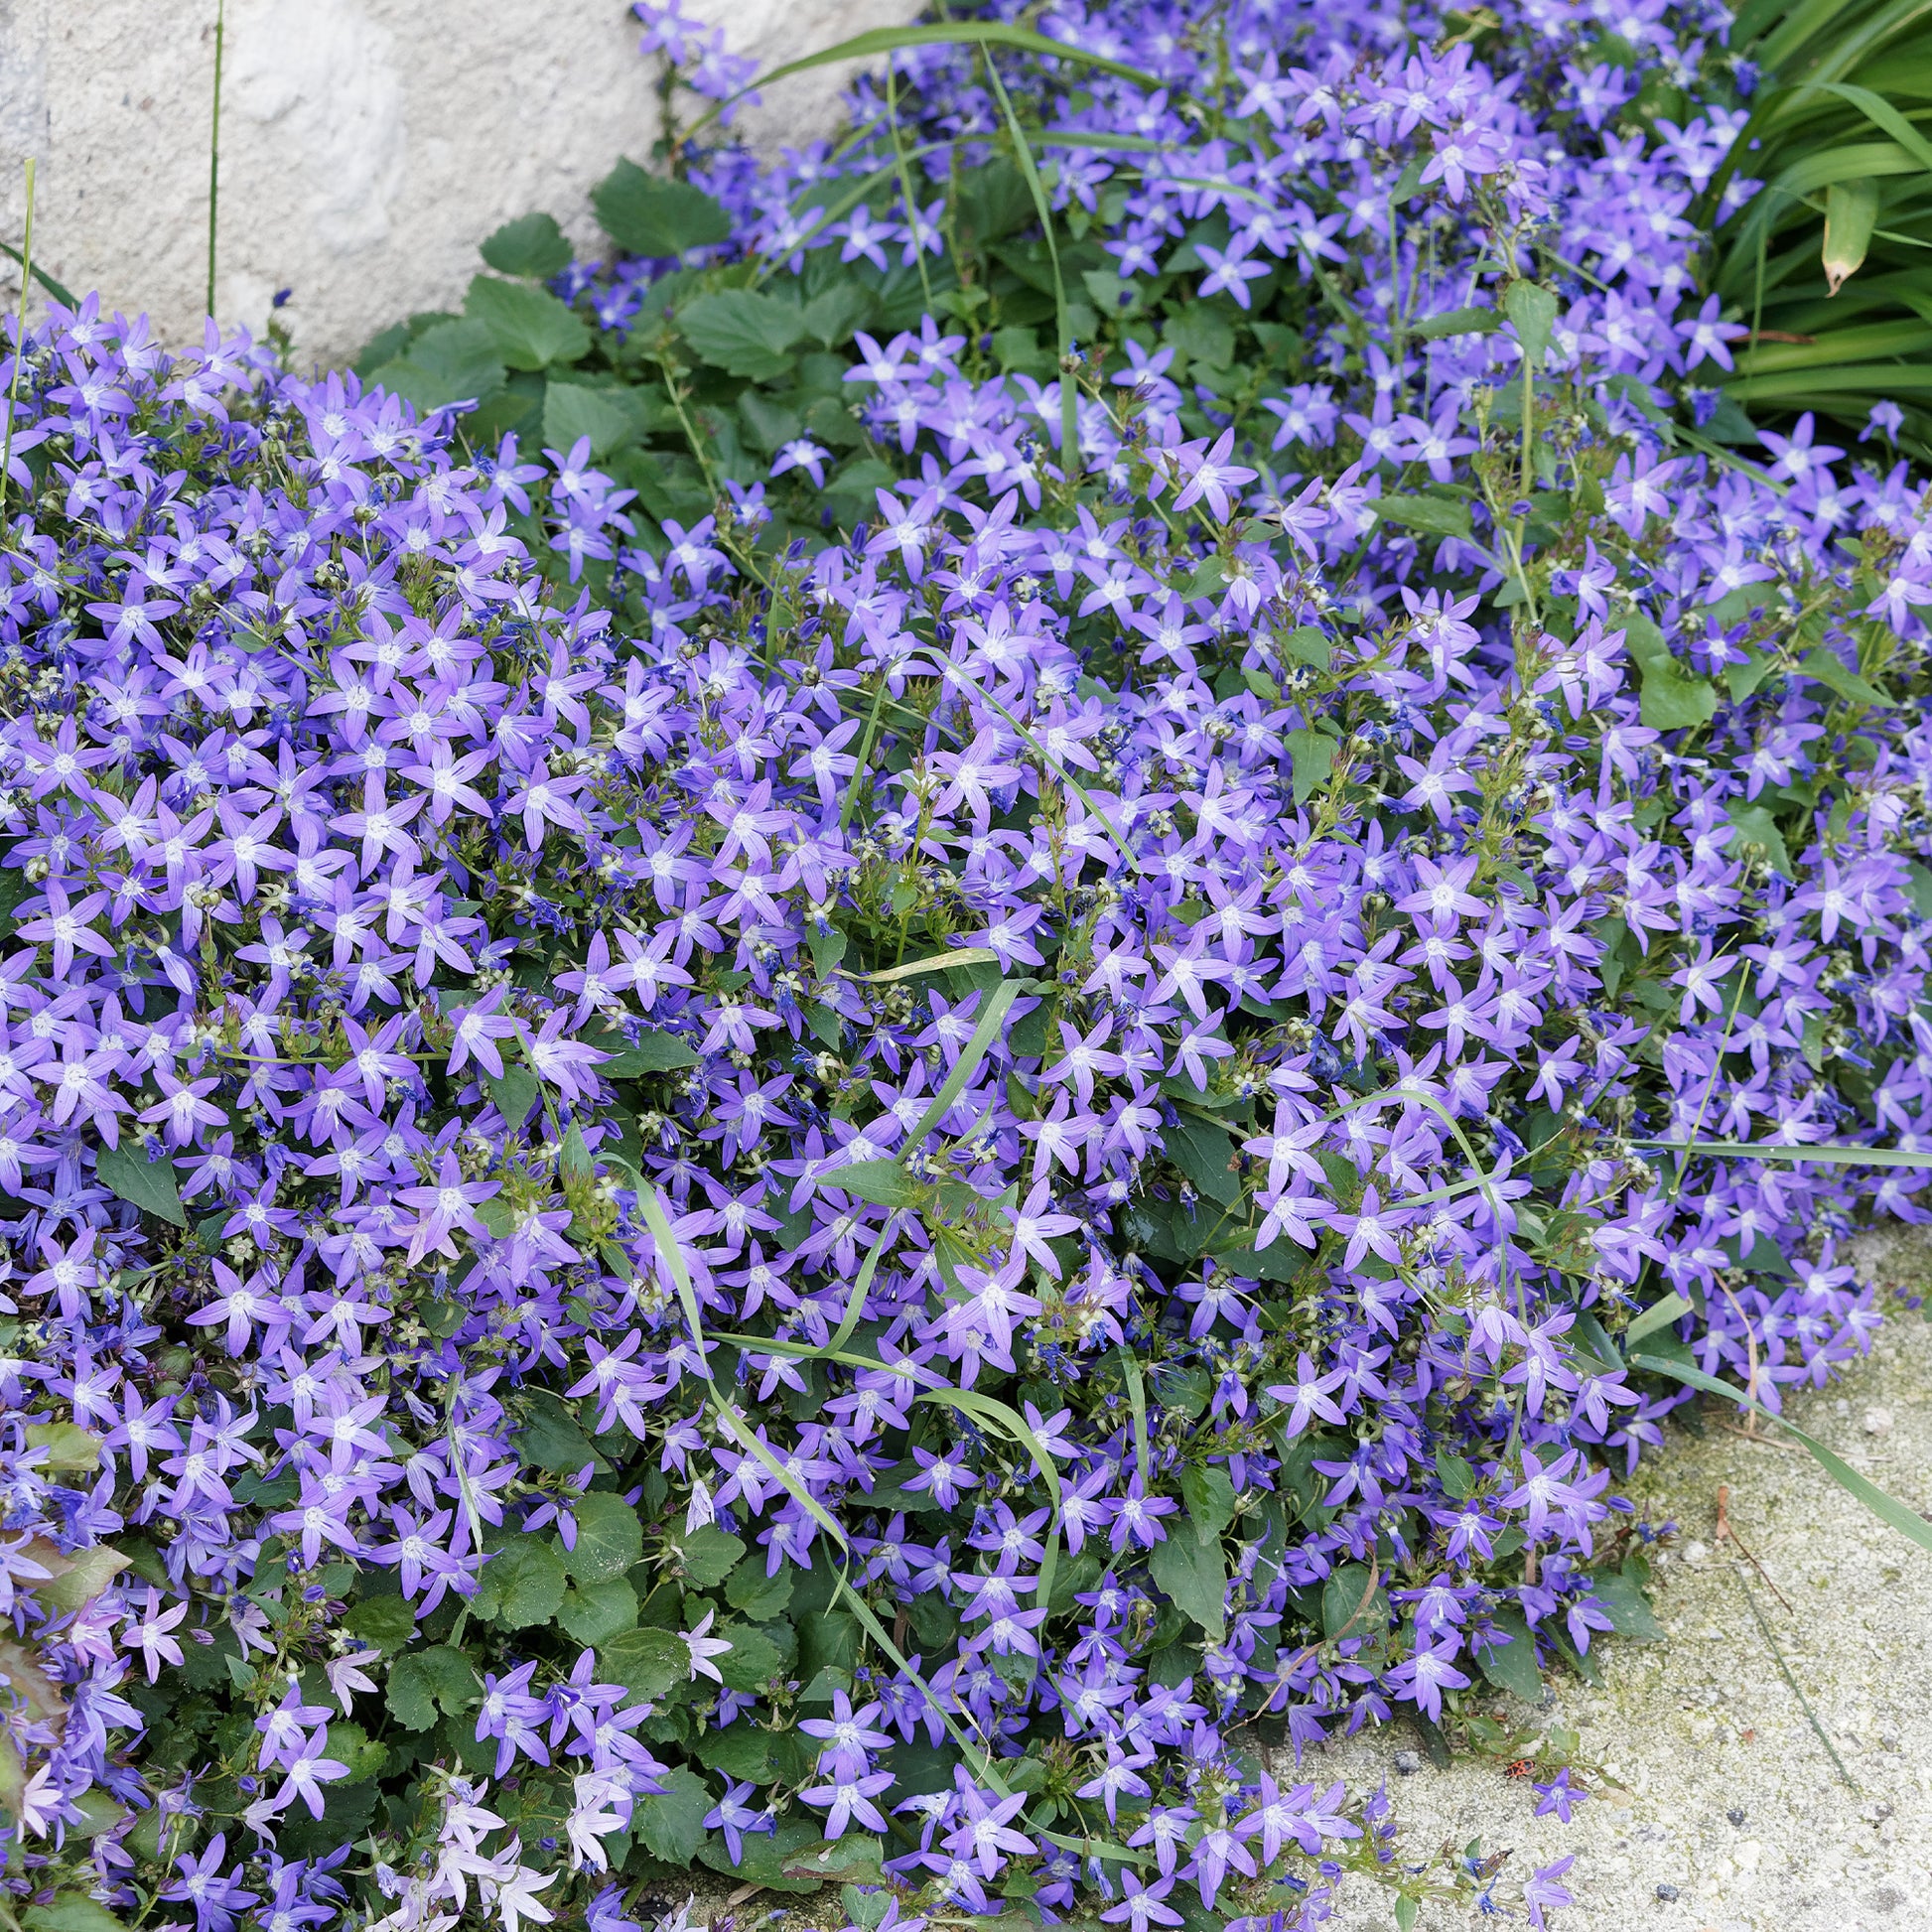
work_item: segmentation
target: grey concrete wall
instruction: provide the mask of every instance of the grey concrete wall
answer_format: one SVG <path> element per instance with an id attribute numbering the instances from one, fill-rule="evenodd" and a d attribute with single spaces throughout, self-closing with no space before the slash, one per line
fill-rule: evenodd
<path id="1" fill-rule="evenodd" d="M 374 331 L 415 310 L 453 305 L 479 264 L 476 243 L 503 220 L 544 207 L 589 242 L 588 192 L 622 154 L 644 163 L 656 133 L 655 63 L 637 54 L 638 27 L 621 0 L 227 0 L 215 312 L 260 328 L 276 289 L 294 289 L 283 315 L 305 359 L 351 354 Z M 0 237 L 18 247 L 23 224 L 22 159 L 37 156 L 36 260 L 75 292 L 98 289 L 110 305 L 149 312 L 166 341 L 199 335 L 205 308 L 215 0 L 0 0 Z M 914 0 L 690 0 L 686 11 L 725 23 L 729 45 L 767 68 L 915 12 Z M 754 141 L 769 150 L 832 128 L 841 78 L 828 69 L 781 84 L 746 122 Z M 13 264 L 0 260 L 0 286 L 18 288 Z"/>

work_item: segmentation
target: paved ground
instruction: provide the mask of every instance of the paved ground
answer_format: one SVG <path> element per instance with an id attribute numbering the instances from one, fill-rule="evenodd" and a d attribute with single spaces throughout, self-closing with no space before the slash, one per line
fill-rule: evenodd
<path id="1" fill-rule="evenodd" d="M 1583 1752 L 1619 1782 L 1577 1810 L 1570 1824 L 1533 1816 L 1535 1794 L 1492 1761 L 1468 1759 L 1399 1775 L 1396 1752 L 1414 1740 L 1392 1732 L 1331 1748 L 1311 1766 L 1360 1787 L 1388 1774 L 1409 1856 L 1481 1838 L 1485 1854 L 1510 1849 L 1518 1882 L 1497 1884 L 1499 1902 L 1520 1901 L 1520 1874 L 1573 1851 L 1575 1905 L 1552 1918 L 1553 1932 L 1898 1932 L 1932 1925 L 1932 1558 L 1868 1514 L 1799 1449 L 1769 1448 L 1714 1428 L 1701 1442 L 1679 1429 L 1626 1489 L 1648 1519 L 1681 1523 L 1680 1554 L 1662 1563 L 1654 1599 L 1668 1642 L 1610 1646 L 1601 1689 L 1562 1683 L 1549 1710 L 1517 1716 L 1579 1729 Z M 1932 1324 L 1907 1316 L 1887 1325 L 1871 1359 L 1831 1389 L 1793 1404 L 1792 1418 L 1912 1508 L 1932 1511 Z M 1844 1783 L 1752 1614 L 1730 1546 L 1715 1544 L 1717 1489 L 1727 1483 L 1729 1519 L 1789 1607 L 1752 1572 L 1747 1582 L 1788 1669 L 1858 1789 Z M 1874 1240 L 1865 1252 L 1882 1279 L 1932 1280 L 1926 1251 Z M 1353 1889 L 1335 1923 L 1349 1932 L 1394 1925 L 1386 1899 Z M 1468 1907 L 1427 1907 L 1422 1932 L 1477 1923 Z"/>

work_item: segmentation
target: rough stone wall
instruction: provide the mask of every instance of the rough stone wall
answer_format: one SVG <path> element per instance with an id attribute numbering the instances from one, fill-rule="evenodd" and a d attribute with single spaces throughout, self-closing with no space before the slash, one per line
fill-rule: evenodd
<path id="1" fill-rule="evenodd" d="M 454 306 L 479 263 L 476 243 L 503 220 L 543 207 L 581 241 L 595 240 L 587 194 L 621 154 L 645 162 L 657 128 L 654 63 L 637 54 L 638 28 L 621 0 L 227 0 L 215 312 L 259 329 L 279 288 L 294 291 L 283 313 L 303 359 L 341 360 L 386 324 L 417 310 Z M 37 157 L 36 260 L 75 292 L 98 288 L 105 304 L 149 312 L 164 341 L 199 335 L 205 310 L 215 0 L 0 0 L 0 237 L 18 247 L 23 223 L 22 159 Z M 730 46 L 769 67 L 914 13 L 917 0 L 687 0 L 686 12 L 725 24 Z M 844 75 L 830 69 L 782 82 L 745 122 L 754 141 L 772 149 L 832 129 Z M 14 264 L 0 259 L 0 285 L 18 289 Z"/>

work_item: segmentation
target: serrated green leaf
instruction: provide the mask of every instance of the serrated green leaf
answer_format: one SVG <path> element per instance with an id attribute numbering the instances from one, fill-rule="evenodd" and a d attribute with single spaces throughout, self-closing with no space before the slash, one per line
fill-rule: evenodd
<path id="1" fill-rule="evenodd" d="M 1474 1653 L 1481 1674 L 1492 1684 L 1532 1704 L 1540 1700 L 1543 1688 L 1533 1640 L 1520 1610 L 1502 1607 L 1490 1617 L 1498 1632 L 1511 1640 L 1476 1649 Z"/>
<path id="2" fill-rule="evenodd" d="M 822 1184 L 838 1188 L 866 1201 L 894 1208 L 916 1206 L 931 1197 L 932 1189 L 928 1184 L 915 1178 L 892 1160 L 872 1160 L 850 1164 L 826 1171 L 821 1177 Z"/>
<path id="3" fill-rule="evenodd" d="M 1605 1572 L 1591 1578 L 1592 1591 L 1609 1617 L 1614 1631 L 1620 1636 L 1637 1641 L 1661 1641 L 1665 1635 L 1644 1593 L 1635 1581 L 1616 1572 Z"/>
<path id="4" fill-rule="evenodd" d="M 1378 1640 L 1385 1635 L 1388 1623 L 1388 1599 L 1384 1588 L 1366 1564 L 1345 1564 L 1335 1569 L 1324 1581 L 1321 1599 L 1323 1631 L 1328 1640 L 1359 1639 Z"/>
<path id="5" fill-rule="evenodd" d="M 700 1588 L 713 1587 L 728 1576 L 746 1554 L 747 1546 L 742 1539 L 711 1525 L 704 1525 L 676 1539 L 679 1562 L 691 1582 Z"/>
<path id="6" fill-rule="evenodd" d="M 546 445 L 567 456 L 580 439 L 588 439 L 592 461 L 599 461 L 638 440 L 647 426 L 646 411 L 636 392 L 624 386 L 597 386 L 553 380 L 545 386 L 543 430 Z"/>
<path id="7" fill-rule="evenodd" d="M 1205 304 L 1193 303 L 1179 309 L 1163 324 L 1164 341 L 1183 351 L 1191 359 L 1215 368 L 1227 368 L 1233 357 L 1235 343 L 1233 330 L 1225 319 Z"/>
<path id="8" fill-rule="evenodd" d="M 601 1491 L 593 1491 L 579 1498 L 572 1508 L 578 1525 L 574 1547 L 563 1554 L 562 1563 L 572 1581 L 581 1587 L 621 1577 L 640 1560 L 642 1553 L 641 1525 L 634 1509 L 620 1496 Z"/>
<path id="9" fill-rule="evenodd" d="M 592 193 L 592 204 L 601 226 L 624 251 L 644 257 L 667 258 L 729 238 L 731 219 L 721 203 L 692 184 L 652 176 L 628 160 L 621 160 Z"/>
<path id="10" fill-rule="evenodd" d="M 1218 1537 L 1202 1538 L 1190 1524 L 1169 1517 L 1169 1535 L 1149 1552 L 1149 1568 L 1155 1584 L 1216 1643 L 1225 1634 L 1226 1566 Z"/>
<path id="11" fill-rule="evenodd" d="M 1180 1485 L 1188 1515 L 1199 1536 L 1217 1538 L 1232 1525 L 1235 1516 L 1236 1496 L 1232 1479 L 1225 1469 L 1209 1464 L 1185 1464 L 1181 1470 Z"/>
<path id="12" fill-rule="evenodd" d="M 784 1565 L 774 1574 L 766 1575 L 763 1553 L 755 1553 L 736 1567 L 725 1583 L 726 1602 L 754 1624 L 768 1622 L 783 1613 L 792 1595 L 797 1574 L 792 1566 Z"/>
<path id="13" fill-rule="evenodd" d="M 744 1834 L 739 1852 L 735 1856 L 719 1835 L 709 1837 L 698 1855 L 705 1864 L 730 1876 L 735 1883 L 752 1884 L 772 1892 L 807 1893 L 820 1889 L 819 1877 L 793 1878 L 786 1875 L 787 1861 L 812 1858 L 822 1843 L 816 1822 L 794 1816 L 779 1819 L 773 1832 Z"/>
<path id="14" fill-rule="evenodd" d="M 588 1465 L 600 1466 L 601 1458 L 577 1420 L 558 1397 L 546 1390 L 532 1390 L 525 1393 L 526 1415 L 514 1438 L 518 1456 L 524 1462 L 549 1473 L 574 1474 Z"/>
<path id="15" fill-rule="evenodd" d="M 566 1582 L 564 1561 L 547 1540 L 526 1535 L 513 1541 L 508 1548 L 494 1555 L 488 1567 L 494 1574 L 499 1598 L 494 1620 L 505 1629 L 521 1629 L 553 1620 L 562 1602 Z"/>
<path id="16" fill-rule="evenodd" d="M 585 1587 L 567 1589 L 557 1617 L 558 1624 L 577 1642 L 595 1650 L 621 1632 L 635 1626 L 638 1608 L 636 1593 L 626 1579 L 619 1577 Z"/>
<path id="17" fill-rule="evenodd" d="M 1295 802 L 1299 805 L 1329 780 L 1334 764 L 1335 741 L 1324 734 L 1310 730 L 1298 730 L 1286 736 L 1293 762 L 1293 789 Z"/>
<path id="18" fill-rule="evenodd" d="M 599 1681 L 624 1685 L 638 1700 L 657 1701 L 690 1677 L 690 1653 L 680 1634 L 647 1626 L 623 1630 L 597 1648 Z"/>
<path id="19" fill-rule="evenodd" d="M 104 1590 L 118 1574 L 129 1566 L 131 1559 L 109 1545 L 98 1545 L 88 1549 L 74 1552 L 67 1559 L 68 1567 L 50 1580 L 34 1585 L 34 1594 L 45 1607 L 63 1613 L 74 1613 Z"/>
<path id="20" fill-rule="evenodd" d="M 83 1893 L 62 1891 L 46 1904 L 28 1906 L 21 1916 L 26 1932 L 126 1932 L 123 1922 L 113 1913 Z"/>
<path id="21" fill-rule="evenodd" d="M 46 1451 L 45 1459 L 40 1466 L 47 1470 L 64 1472 L 74 1471 L 90 1472 L 98 1467 L 102 1447 L 101 1439 L 75 1424 L 65 1422 L 28 1424 L 24 1432 L 27 1449 Z"/>
<path id="22" fill-rule="evenodd" d="M 416 1633 L 416 1618 L 410 1603 L 400 1596 L 377 1596 L 359 1600 L 349 1605 L 343 1618 L 343 1624 L 350 1633 L 374 1644 L 386 1654 L 404 1650 Z"/>
<path id="23" fill-rule="evenodd" d="M 1301 625 L 1278 638 L 1278 647 L 1285 655 L 1309 664 L 1321 672 L 1332 668 L 1332 647 L 1329 639 L 1318 629 L 1311 625 Z"/>
<path id="24" fill-rule="evenodd" d="M 1380 520 L 1438 535 L 1469 538 L 1472 534 L 1471 514 L 1467 503 L 1455 497 L 1415 494 L 1375 498 L 1369 504 Z"/>
<path id="25" fill-rule="evenodd" d="M 1787 879 L 1795 879 L 1796 875 L 1782 834 L 1768 810 L 1761 806 L 1732 801 L 1725 810 L 1735 832 L 1728 851 L 1735 853 L 1739 846 L 1746 843 L 1760 847 L 1773 870 Z"/>
<path id="26" fill-rule="evenodd" d="M 423 1731 L 434 1725 L 439 1711 L 452 1717 L 461 1716 L 480 1687 L 474 1669 L 461 1653 L 446 1646 L 433 1646 L 423 1650 L 406 1652 L 388 1665 L 385 1699 L 387 1707 L 408 1729 Z"/>
<path id="27" fill-rule="evenodd" d="M 1799 669 L 1849 701 L 1870 709 L 1895 708 L 1895 701 L 1887 694 L 1845 665 L 1831 649 L 1821 646 L 1808 652 L 1800 663 Z"/>
<path id="28" fill-rule="evenodd" d="M 728 1688 L 747 1693 L 758 1692 L 787 1664 L 786 1652 L 763 1630 L 749 1623 L 733 1621 L 716 1627 L 714 1634 L 731 1643 L 734 1649 L 712 1659 Z"/>
<path id="29" fill-rule="evenodd" d="M 636 1799 L 632 1814 L 632 1831 L 652 1856 L 675 1866 L 688 1866 L 705 1841 L 704 1819 L 715 1803 L 705 1783 L 687 1768 L 681 1766 L 660 1775 L 661 1794 Z"/>
<path id="30" fill-rule="evenodd" d="M 503 387 L 507 365 L 489 329 L 481 322 L 453 319 L 433 325 L 410 339 L 402 354 L 373 368 L 368 379 L 426 411 L 463 401 L 481 401 Z"/>
<path id="31" fill-rule="evenodd" d="M 1518 280 L 1505 291 L 1502 308 L 1516 334 L 1530 369 L 1541 367 L 1548 347 L 1560 305 L 1555 293 L 1532 281 Z"/>
<path id="32" fill-rule="evenodd" d="M 1230 1161 L 1235 1157 L 1235 1144 L 1226 1130 L 1181 1112 L 1162 1134 L 1162 1144 L 1168 1155 L 1200 1194 L 1226 1208 L 1241 1200 L 1243 1190 L 1239 1175 L 1230 1170 Z"/>
<path id="33" fill-rule="evenodd" d="M 873 310 L 873 299 L 867 290 L 855 282 L 839 280 L 804 305 L 802 319 L 805 334 L 829 349 L 843 346 L 867 321 Z"/>
<path id="34" fill-rule="evenodd" d="M 1471 1494 L 1475 1486 L 1474 1470 L 1465 1458 L 1449 1449 L 1438 1449 L 1435 1458 L 1435 1464 L 1446 1491 L 1452 1499 L 1461 1500 Z"/>
<path id="35" fill-rule="evenodd" d="M 554 217 L 545 212 L 534 212 L 500 226 L 481 244 L 481 254 L 487 265 L 505 275 L 544 280 L 561 273 L 573 259 L 571 246 Z"/>
<path id="36" fill-rule="evenodd" d="M 1493 333 L 1502 327 L 1504 317 L 1492 308 L 1465 307 L 1427 317 L 1415 325 L 1412 333 L 1422 340 L 1431 341 L 1449 339 L 1462 336 Z"/>
<path id="37" fill-rule="evenodd" d="M 678 327 L 695 351 L 706 361 L 733 374 L 764 381 L 782 373 L 791 365 L 793 349 L 807 332 L 803 314 L 797 306 L 762 292 L 736 288 L 698 297 L 677 311 Z"/>
<path id="38" fill-rule="evenodd" d="M 1648 663 L 1642 670 L 1640 713 L 1643 725 L 1660 731 L 1700 727 L 1716 716 L 1720 693 L 1710 681 L 1686 671 L 1674 661 Z"/>
<path id="39" fill-rule="evenodd" d="M 145 1159 L 137 1144 L 125 1141 L 117 1147 L 100 1149 L 96 1161 L 96 1174 L 101 1183 L 117 1196 L 184 1230 L 187 1222 L 171 1159 L 165 1154 L 154 1160 Z"/>
<path id="40" fill-rule="evenodd" d="M 534 1073 L 516 1062 L 507 1062 L 502 1077 L 484 1075 L 484 1086 L 510 1129 L 521 1128 L 540 1097 L 540 1084 Z"/>
<path id="41" fill-rule="evenodd" d="M 775 1775 L 770 1762 L 769 1745 L 770 1733 L 740 1722 L 723 1730 L 708 1730 L 693 1746 L 694 1753 L 701 1763 L 731 1778 L 761 1784 L 772 1782 Z"/>
<path id="42" fill-rule="evenodd" d="M 635 1079 L 649 1074 L 678 1069 L 698 1064 L 701 1057 L 686 1041 L 669 1033 L 652 1030 L 641 1033 L 635 1045 L 611 1048 L 612 1057 L 598 1064 L 597 1073 L 608 1079 Z"/>
<path id="43" fill-rule="evenodd" d="M 562 301 L 546 290 L 481 275 L 473 280 L 465 297 L 465 316 L 484 326 L 499 356 L 512 368 L 536 372 L 554 363 L 573 363 L 587 352 L 592 342 L 588 328 Z"/>

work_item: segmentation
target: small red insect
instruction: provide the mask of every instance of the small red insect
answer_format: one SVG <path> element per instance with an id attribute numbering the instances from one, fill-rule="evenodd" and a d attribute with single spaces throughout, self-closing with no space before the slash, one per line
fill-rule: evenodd
<path id="1" fill-rule="evenodd" d="M 1512 1761 L 1506 1767 L 1506 1775 L 1512 1778 L 1522 1778 L 1532 1774 L 1534 1767 L 1532 1760 L 1525 1758 Z"/>

